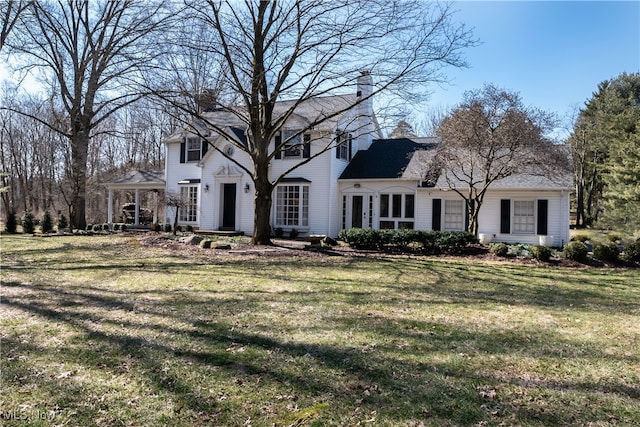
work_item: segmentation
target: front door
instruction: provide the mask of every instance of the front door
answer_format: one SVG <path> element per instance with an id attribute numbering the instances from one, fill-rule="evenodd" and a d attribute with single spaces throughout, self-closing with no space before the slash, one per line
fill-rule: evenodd
<path id="1" fill-rule="evenodd" d="M 235 222 L 236 214 L 236 183 L 224 183 L 222 191 L 222 224 L 219 230 L 234 231 L 236 226 Z"/>
<path id="2" fill-rule="evenodd" d="M 350 223 L 351 228 L 362 228 L 367 229 L 372 228 L 372 214 L 371 210 L 372 202 L 372 196 L 367 194 L 355 194 L 350 196 L 351 203 L 350 204 Z"/>
<path id="3" fill-rule="evenodd" d="M 353 195 L 352 198 L 351 221 L 352 228 L 362 228 L 363 224 L 363 195 Z"/>

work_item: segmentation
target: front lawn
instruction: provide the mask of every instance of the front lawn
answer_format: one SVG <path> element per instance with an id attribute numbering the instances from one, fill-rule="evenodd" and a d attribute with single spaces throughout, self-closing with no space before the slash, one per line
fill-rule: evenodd
<path id="1" fill-rule="evenodd" d="M 297 256 L 295 249 L 272 256 L 247 253 L 216 255 L 217 251 L 194 248 L 185 251 L 144 245 L 136 235 L 33 238 L 3 235 L 0 239 L 2 258 L 0 425 L 137 426 L 228 426 L 373 425 L 377 426 L 516 425 L 640 425 L 640 275 L 636 269 L 552 268 L 438 257 L 329 255 Z"/>

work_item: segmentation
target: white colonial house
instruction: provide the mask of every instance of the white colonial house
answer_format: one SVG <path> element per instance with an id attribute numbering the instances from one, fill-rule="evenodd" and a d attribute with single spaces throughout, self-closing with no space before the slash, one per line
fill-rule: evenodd
<path id="1" fill-rule="evenodd" d="M 343 113 L 323 121 L 295 139 L 276 155 L 270 166 L 273 180 L 307 157 L 322 153 L 287 175 L 275 186 L 271 216 L 271 229 L 297 230 L 300 236 L 317 235 L 337 236 L 340 230 L 354 227 L 380 229 L 465 230 L 464 200 L 449 187 L 432 162 L 440 141 L 433 138 L 382 139 L 370 98 Z M 202 230 L 230 230 L 252 235 L 254 223 L 254 188 L 249 172 L 253 169 L 247 154 L 239 148 L 246 144 L 245 127 L 233 113 L 213 110 L 205 113 L 206 119 L 225 129 L 225 133 L 234 137 L 233 143 L 210 129 L 202 128 L 198 135 L 187 130 L 176 132 L 166 139 L 165 191 L 181 194 L 188 204 L 179 210 L 179 224 Z M 517 175 L 495 182 L 487 193 L 479 214 L 479 232 L 487 240 L 538 244 L 543 241 L 549 245 L 560 246 L 569 241 L 569 199 L 573 179 L 570 173 L 558 180 L 531 175 Z M 316 122 L 319 117 L 327 117 L 355 103 L 358 97 L 368 97 L 372 89 L 371 75 L 364 74 L 359 78 L 356 94 L 313 98 L 299 105 L 285 124 L 275 144 Z M 164 208 L 164 221 L 171 223 L 175 212 L 169 207 Z M 291 103 L 285 101 L 277 103 L 276 114 L 291 107 Z"/>

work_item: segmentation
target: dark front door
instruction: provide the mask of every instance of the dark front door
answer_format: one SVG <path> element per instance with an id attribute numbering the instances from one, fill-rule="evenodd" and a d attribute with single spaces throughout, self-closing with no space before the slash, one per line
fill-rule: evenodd
<path id="1" fill-rule="evenodd" d="M 227 183 L 223 185 L 223 193 L 222 197 L 223 201 L 222 218 L 222 226 L 219 228 L 222 230 L 228 230 L 232 231 L 235 230 L 236 204 L 236 183 Z"/>
<path id="2" fill-rule="evenodd" d="M 363 222 L 363 196 L 359 195 L 353 195 L 352 198 L 352 213 L 351 224 L 352 228 L 362 228 Z"/>

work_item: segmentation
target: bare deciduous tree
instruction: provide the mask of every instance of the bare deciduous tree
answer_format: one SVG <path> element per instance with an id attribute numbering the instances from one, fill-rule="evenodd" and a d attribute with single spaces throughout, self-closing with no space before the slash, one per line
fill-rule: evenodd
<path id="1" fill-rule="evenodd" d="M 525 107 L 519 95 L 489 84 L 478 90 L 465 93 L 464 101 L 443 120 L 437 132 L 443 143 L 438 155 L 443 169 L 443 174 L 450 188 L 461 196 L 466 202 L 468 218 L 468 231 L 478 234 L 478 214 L 488 188 L 496 181 L 517 174 L 541 175 L 552 177 L 565 171 L 569 168 L 566 150 L 553 144 L 544 134 L 552 129 L 553 119 L 548 113 Z"/>
<path id="2" fill-rule="evenodd" d="M 50 92 L 59 96 L 64 116 L 52 122 L 47 122 L 36 116 L 32 118 L 42 121 L 69 140 L 71 157 L 69 187 L 71 224 L 82 229 L 86 223 L 85 211 L 87 168 L 87 159 L 90 139 L 100 123 L 121 108 L 134 102 L 141 96 L 135 85 L 161 45 L 154 37 L 167 21 L 169 15 L 164 11 L 165 3 L 128 1 L 96 2 L 65 0 L 60 0 L 53 2 L 30 2 L 20 15 L 11 37 L 5 42 L 15 61 L 22 65 L 21 71 L 39 72 Z"/>
<path id="3" fill-rule="evenodd" d="M 2 18 L 2 26 L 0 29 L 0 52 L 5 44 L 6 40 L 18 21 L 20 15 L 29 5 L 33 1 L 13 0 L 2 0 L 0 3 L 0 15 Z"/>
<path id="4" fill-rule="evenodd" d="M 332 148 L 330 144 L 276 177 L 269 177 L 269 164 L 279 151 L 313 127 L 344 113 L 360 103 L 371 103 L 374 96 L 384 94 L 386 100 L 401 100 L 405 104 L 426 93 L 424 84 L 443 80 L 442 67 L 465 65 L 460 56 L 461 49 L 474 44 L 464 26 L 453 23 L 450 5 L 418 1 L 359 0 L 317 1 L 257 1 L 233 2 L 208 0 L 204 6 L 202 1 L 187 1 L 193 22 L 201 22 L 215 37 L 215 41 L 200 48 L 216 59 L 212 64 L 224 79 L 220 88 L 216 105 L 234 116 L 246 127 L 247 145 L 240 144 L 220 123 L 206 123 L 206 117 L 196 110 L 189 111 L 190 118 L 199 123 L 203 123 L 249 155 L 252 164 L 249 168 L 228 157 L 252 178 L 255 190 L 253 244 L 270 244 L 270 218 L 273 189 L 287 174 Z M 270 144 L 299 106 L 314 97 L 344 93 L 347 88 L 351 89 L 364 70 L 376 78 L 372 93 L 338 110 L 310 121 L 306 126 L 274 146 Z M 276 112 L 276 102 L 290 100 L 285 110 Z M 224 155 L 219 147 L 212 147 Z"/>

